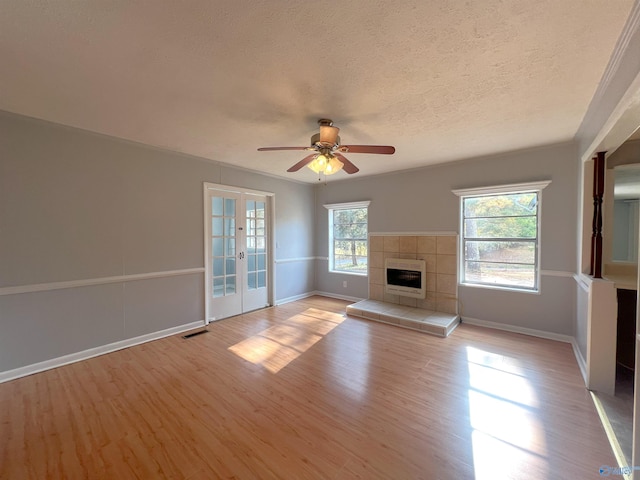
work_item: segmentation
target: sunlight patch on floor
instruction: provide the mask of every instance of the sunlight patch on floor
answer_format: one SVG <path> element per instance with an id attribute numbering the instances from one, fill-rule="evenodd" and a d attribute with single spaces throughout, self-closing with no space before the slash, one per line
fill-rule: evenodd
<path id="1" fill-rule="evenodd" d="M 469 373 L 469 403 L 475 474 L 476 480 L 503 478 L 548 478 L 548 465 L 544 426 L 540 417 L 540 402 L 523 369 L 519 366 L 517 360 L 470 347 L 466 347 Z M 527 471 L 520 471 L 523 465 L 527 465 Z"/>
<path id="2" fill-rule="evenodd" d="M 242 358 L 252 363 L 263 366 L 272 373 L 276 373 L 305 352 L 346 319 L 343 315 L 313 308 L 309 308 L 300 314 L 295 315 L 278 324 L 268 328 L 259 333 L 232 346 L 227 349 Z"/>

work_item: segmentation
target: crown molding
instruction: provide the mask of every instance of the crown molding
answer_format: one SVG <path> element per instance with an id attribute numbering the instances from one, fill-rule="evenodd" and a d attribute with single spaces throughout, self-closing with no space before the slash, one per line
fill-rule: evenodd
<path id="1" fill-rule="evenodd" d="M 575 136 L 579 149 L 579 154 L 583 161 L 587 160 L 597 151 L 609 150 L 609 154 L 626 140 L 640 124 L 637 107 L 640 102 L 640 63 L 637 52 L 640 51 L 640 0 L 636 0 L 632 8 L 596 90 Z"/>
<path id="2" fill-rule="evenodd" d="M 600 82 L 592 100 L 597 103 L 603 97 L 604 93 L 611 83 L 615 75 L 623 62 L 623 57 L 628 50 L 634 35 L 640 31 L 640 1 L 636 0 L 632 8 L 628 18 L 613 51 L 608 64 L 603 74 Z M 630 52 L 637 56 L 637 49 Z"/>

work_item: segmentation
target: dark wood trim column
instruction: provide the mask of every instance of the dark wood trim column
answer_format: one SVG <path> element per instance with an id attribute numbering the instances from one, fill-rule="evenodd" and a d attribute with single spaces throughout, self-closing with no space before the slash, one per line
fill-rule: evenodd
<path id="1" fill-rule="evenodd" d="M 605 156 L 606 152 L 598 152 L 596 157 L 594 157 L 594 170 L 593 193 L 594 209 L 592 227 L 592 245 L 590 273 L 594 278 L 602 278 L 602 227 L 603 223 L 602 214 L 602 206 L 604 193 L 605 165 Z"/>

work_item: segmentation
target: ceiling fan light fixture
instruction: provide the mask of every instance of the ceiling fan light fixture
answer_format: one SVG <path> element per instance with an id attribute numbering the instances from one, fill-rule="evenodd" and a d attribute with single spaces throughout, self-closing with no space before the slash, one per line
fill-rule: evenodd
<path id="1" fill-rule="evenodd" d="M 335 173 L 342 169 L 344 165 L 339 159 L 333 156 L 332 155 L 324 171 L 325 175 L 330 175 Z"/>
<path id="2" fill-rule="evenodd" d="M 328 157 L 323 154 L 319 154 L 306 166 L 317 174 L 323 173 L 325 169 L 328 164 Z"/>
<path id="3" fill-rule="evenodd" d="M 335 173 L 342 169 L 344 164 L 338 159 L 334 156 L 330 154 L 323 154 L 321 153 L 314 158 L 307 166 L 309 168 L 317 174 L 321 174 L 330 175 Z"/>

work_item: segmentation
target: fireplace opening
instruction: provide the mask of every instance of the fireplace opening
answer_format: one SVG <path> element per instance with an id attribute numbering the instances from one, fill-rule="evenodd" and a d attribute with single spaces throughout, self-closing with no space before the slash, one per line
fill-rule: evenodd
<path id="1" fill-rule="evenodd" d="M 385 293 L 416 298 L 424 299 L 426 294 L 426 265 L 424 260 L 408 259 L 385 259 Z"/>
<path id="2" fill-rule="evenodd" d="M 419 271 L 400 269 L 390 268 L 386 270 L 387 280 L 386 284 L 421 289 L 421 274 Z"/>

